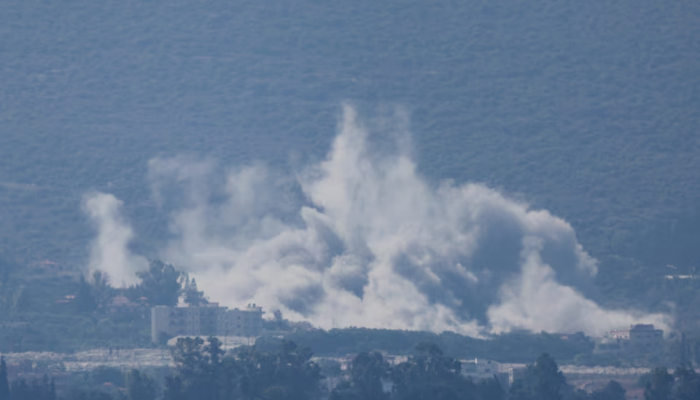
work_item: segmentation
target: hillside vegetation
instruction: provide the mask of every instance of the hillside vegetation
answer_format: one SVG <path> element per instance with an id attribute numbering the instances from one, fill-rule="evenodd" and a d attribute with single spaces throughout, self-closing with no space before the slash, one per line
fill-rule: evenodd
<path id="1" fill-rule="evenodd" d="M 146 180 L 147 161 L 156 156 L 186 155 L 218 159 L 222 165 L 238 165 L 260 160 L 278 168 L 295 168 L 324 155 L 334 134 L 342 101 L 354 102 L 366 118 L 378 118 L 394 106 L 407 110 L 420 172 L 436 183 L 442 179 L 483 182 L 566 219 L 574 226 L 584 247 L 602 261 L 599 283 L 606 300 L 622 304 L 634 300 L 656 308 L 669 297 L 660 294 L 641 301 L 639 289 L 653 288 L 670 263 L 686 274 L 700 259 L 700 132 L 700 3 L 677 0 L 594 1 L 508 0 L 459 2 L 450 0 L 414 1 L 185 1 L 152 2 L 124 0 L 54 2 L 6 0 L 0 18 L 0 253 L 23 264 L 48 259 L 76 267 L 84 266 L 93 230 L 80 209 L 83 194 L 91 190 L 109 191 L 125 201 L 125 211 L 137 231 L 136 251 L 149 255 L 167 238 L 166 213 L 158 213 Z"/>

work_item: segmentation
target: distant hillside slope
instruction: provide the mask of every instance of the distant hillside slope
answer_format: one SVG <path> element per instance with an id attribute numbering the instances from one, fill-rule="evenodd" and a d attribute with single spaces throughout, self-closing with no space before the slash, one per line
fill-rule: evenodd
<path id="1" fill-rule="evenodd" d="M 139 233 L 140 251 L 148 253 L 167 231 L 163 216 L 156 213 L 145 178 L 147 161 L 154 156 L 184 154 L 214 157 L 229 165 L 259 159 L 278 166 L 298 165 L 325 154 L 335 129 L 341 101 L 354 101 L 371 117 L 382 107 L 401 105 L 408 110 L 421 172 L 433 180 L 482 181 L 559 215 L 574 224 L 582 242 L 596 257 L 631 256 L 653 267 L 674 263 L 686 268 L 700 259 L 700 131 L 700 3 L 685 0 L 563 1 L 544 0 L 414 1 L 186 1 L 148 2 L 135 0 L 50 2 L 5 0 L 0 19 L 0 249 L 11 256 L 32 260 L 47 258 L 78 264 L 84 259 L 92 231 L 80 210 L 81 195 L 89 190 L 107 190 L 126 201 L 126 211 Z"/>

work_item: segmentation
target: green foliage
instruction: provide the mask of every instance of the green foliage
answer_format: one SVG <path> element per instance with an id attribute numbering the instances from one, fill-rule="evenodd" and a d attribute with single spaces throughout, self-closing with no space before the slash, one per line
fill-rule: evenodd
<path id="1" fill-rule="evenodd" d="M 422 342 L 435 343 L 447 353 L 459 358 L 487 358 L 495 361 L 523 363 L 531 361 L 544 352 L 551 354 L 557 359 L 572 361 L 577 355 L 593 353 L 594 344 L 591 339 L 581 334 L 566 335 L 566 339 L 559 335 L 544 333 L 536 334 L 524 332 L 516 332 L 494 336 L 489 339 L 477 339 L 449 332 L 438 334 L 424 332 L 358 328 L 304 331 L 293 332 L 285 335 L 286 339 L 291 340 L 301 345 L 313 347 L 316 354 L 323 356 L 341 356 L 376 350 L 382 350 L 394 355 L 407 355 L 414 354 L 417 345 Z M 270 337 L 262 337 L 255 343 L 262 348 L 274 347 L 278 340 Z"/>
<path id="2" fill-rule="evenodd" d="M 75 296 L 75 305 L 78 312 L 87 313 L 92 312 L 96 310 L 98 305 L 92 292 L 90 285 L 86 282 L 85 278 L 81 274 L 80 278 L 78 290 Z"/>
<path id="3" fill-rule="evenodd" d="M 48 376 L 44 375 L 42 382 L 34 381 L 29 385 L 23 378 L 13 383 L 11 390 L 11 400 L 57 400 L 56 391 L 53 379 L 49 380 Z"/>
<path id="4" fill-rule="evenodd" d="M 390 369 L 389 365 L 378 352 L 373 352 L 369 353 L 360 353 L 354 358 L 350 367 L 350 380 L 342 383 L 331 393 L 330 400 L 349 400 L 353 399 L 374 400 L 381 400 L 388 399 L 388 395 L 384 391 L 382 380 L 388 378 Z"/>
<path id="5" fill-rule="evenodd" d="M 153 400 L 156 398 L 157 388 L 155 381 L 150 376 L 143 374 L 137 369 L 132 369 L 126 374 L 127 400 Z"/>
<path id="6" fill-rule="evenodd" d="M 2 327 L 0 334 L 0 352 L 45 351 L 66 352 L 101 347 L 150 347 L 150 311 L 145 305 L 117 310 L 113 310 L 107 307 L 114 295 L 125 293 L 128 290 L 112 288 L 104 274 L 93 274 L 91 283 L 81 275 L 66 270 L 28 266 L 24 272 L 12 274 L 7 285 L 0 285 L 0 323 Z"/>
<path id="7" fill-rule="evenodd" d="M 178 339 L 173 355 L 177 366 L 177 374 L 167 377 L 164 392 L 164 400 L 185 400 L 205 398 L 213 400 L 234 398 L 247 399 L 263 399 L 296 400 L 313 399 L 319 394 L 320 369 L 316 364 L 310 361 L 312 353 L 308 348 L 299 348 L 293 342 L 283 341 L 280 351 L 272 353 L 259 351 L 254 347 L 239 347 L 231 355 L 224 355 L 219 340 L 211 337 L 206 344 L 199 338 Z"/>
<path id="8" fill-rule="evenodd" d="M 416 347 L 417 355 L 409 357 L 407 361 L 392 366 L 383 360 L 381 354 L 376 352 L 359 354 L 353 359 L 348 375 L 348 380 L 338 385 L 331 393 L 330 400 L 460 400 L 464 399 L 475 400 L 498 400 L 505 399 L 506 394 L 500 384 L 494 379 L 487 379 L 476 383 L 461 374 L 461 362 L 445 355 L 439 347 L 430 343 L 421 343 Z"/>
<path id="9" fill-rule="evenodd" d="M 545 353 L 538 358 L 534 365 L 529 365 L 523 379 L 514 383 L 510 390 L 510 396 L 511 400 L 562 400 L 566 382 L 565 378 L 559 370 L 557 365 L 553 358 Z"/>
<path id="10" fill-rule="evenodd" d="M 157 2 L 78 1 L 66 7 L 54 2 L 37 2 L 28 16 L 25 0 L 6 0 L 0 18 L 4 48 L 0 90 L 5 96 L 0 116 L 0 247 L 24 260 L 59 259 L 67 264 L 84 259 L 92 232 L 80 209 L 80 194 L 92 189 L 112 192 L 125 201 L 125 212 L 140 234 L 138 247 L 151 255 L 168 237 L 168 209 L 160 213 L 144 180 L 151 157 L 189 153 L 222 159 L 226 165 L 239 165 L 258 158 L 284 168 L 290 153 L 311 159 L 323 157 L 336 123 L 338 101 L 349 98 L 370 110 L 381 104 L 400 104 L 410 109 L 420 172 L 432 180 L 479 181 L 522 196 L 535 207 L 544 207 L 572 222 L 585 248 L 603 259 L 600 283 L 609 302 L 632 302 L 647 306 L 646 276 L 659 277 L 668 262 L 687 265 L 697 260 L 699 182 L 697 75 L 693 66 L 698 64 L 695 19 L 677 17 L 696 15 L 695 1 L 676 1 L 666 7 L 653 0 L 606 2 L 557 2 L 552 0 L 489 2 L 412 1 L 342 2 L 326 5 L 313 0 L 299 0 L 292 6 L 278 2 L 245 1 L 230 8 L 217 1 L 201 3 L 176 0 L 164 11 Z M 633 259 L 628 268 L 617 269 L 613 257 Z"/>
<path id="11" fill-rule="evenodd" d="M 626 391 L 617 381 L 610 381 L 602 388 L 589 393 L 580 390 L 576 390 L 567 383 L 563 373 L 559 371 L 556 361 L 547 354 L 542 354 L 533 365 L 528 365 L 524 377 L 515 381 L 509 391 L 508 400 L 624 400 Z"/>
<path id="12" fill-rule="evenodd" d="M 392 371 L 391 375 L 393 383 L 393 398 L 404 400 L 427 400 L 431 399 L 442 400 L 450 400 L 480 398 L 476 396 L 476 385 L 470 380 L 465 378 L 460 374 L 461 368 L 461 363 L 453 358 L 444 356 L 442 352 L 436 345 L 422 343 L 417 346 L 417 351 L 421 354 L 409 358 L 409 360 L 396 366 Z"/>
<path id="13" fill-rule="evenodd" d="M 194 306 L 198 306 L 209 303 L 204 296 L 203 291 L 198 291 L 196 280 L 193 278 L 190 280 L 187 274 L 183 274 L 184 280 L 184 287 L 183 289 L 184 299 L 187 304 Z"/>
<path id="14" fill-rule="evenodd" d="M 536 360 L 533 370 L 532 371 L 536 380 L 535 387 L 535 393 L 538 398 L 542 400 L 560 400 L 562 397 L 561 393 L 566 381 L 562 372 L 560 372 L 556 363 L 552 357 L 545 353 Z"/>
<path id="15" fill-rule="evenodd" d="M 107 383 L 112 384 L 119 387 L 123 387 L 125 384 L 125 376 L 121 370 L 113 367 L 99 366 L 90 371 L 90 380 L 93 385 L 103 385 Z"/>
<path id="16" fill-rule="evenodd" d="M 689 400 L 700 399 L 700 376 L 694 369 L 681 366 L 674 369 L 674 374 L 675 382 L 673 390 L 673 400 Z"/>
<path id="17" fill-rule="evenodd" d="M 97 270 L 93 272 L 92 278 L 91 287 L 92 294 L 97 304 L 98 308 L 103 308 L 108 305 L 108 304 L 114 295 L 114 289 L 110 286 L 110 282 L 108 274 L 102 271 Z"/>
<path id="18" fill-rule="evenodd" d="M 645 400 L 672 400 L 671 395 L 673 383 L 673 376 L 669 374 L 666 368 L 657 368 L 652 371 L 649 382 L 646 385 L 644 394 Z"/>
<path id="19" fill-rule="evenodd" d="M 139 287 L 143 295 L 147 297 L 152 305 L 176 306 L 181 289 L 179 279 L 181 274 L 172 265 L 164 263 L 159 260 L 152 260 L 149 264 L 149 270 L 136 273 L 141 280 Z"/>
<path id="20" fill-rule="evenodd" d="M 6 364 L 4 358 L 5 357 L 0 357 L 0 400 L 10 400 L 10 389 L 8 380 Z"/>
<path id="21" fill-rule="evenodd" d="M 618 382 L 614 381 L 610 381 L 605 387 L 599 390 L 594 391 L 589 397 L 590 400 L 625 400 L 625 395 L 626 391 Z"/>

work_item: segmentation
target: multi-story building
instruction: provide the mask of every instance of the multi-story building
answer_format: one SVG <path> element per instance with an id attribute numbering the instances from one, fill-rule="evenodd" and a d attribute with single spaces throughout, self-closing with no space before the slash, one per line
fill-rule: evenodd
<path id="1" fill-rule="evenodd" d="M 503 388 L 507 390 L 511 383 L 510 382 L 509 370 L 506 365 L 502 365 L 497 362 L 491 360 L 474 358 L 473 360 L 460 360 L 462 364 L 461 373 L 477 381 L 496 377 Z"/>
<path id="2" fill-rule="evenodd" d="M 168 337 L 181 336 L 258 336 L 262 330 L 262 308 L 250 303 L 244 310 L 221 307 L 216 303 L 210 303 L 202 306 L 190 306 L 178 307 L 158 306 L 151 308 L 151 334 L 153 343 L 158 343 L 163 335 Z"/>
<path id="3" fill-rule="evenodd" d="M 629 345 L 632 350 L 640 352 L 651 352 L 659 350 L 663 343 L 663 331 L 653 327 L 655 325 L 639 324 L 631 327 L 629 334 Z"/>
<path id="4" fill-rule="evenodd" d="M 663 331 L 659 329 L 655 329 L 654 325 L 648 324 L 639 324 L 635 325 L 631 325 L 629 330 L 614 330 L 609 332 L 596 346 L 595 353 L 614 353 L 647 354 L 657 352 L 663 349 Z"/>

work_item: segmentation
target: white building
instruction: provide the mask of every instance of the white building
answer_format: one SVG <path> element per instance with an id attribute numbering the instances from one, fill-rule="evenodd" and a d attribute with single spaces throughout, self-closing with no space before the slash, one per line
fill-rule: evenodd
<path id="1" fill-rule="evenodd" d="M 629 330 L 614 330 L 609 332 L 596 346 L 595 353 L 615 353 L 644 354 L 657 352 L 663 349 L 664 342 L 663 339 L 663 331 L 659 329 L 655 329 L 654 325 L 646 324 L 631 325 Z"/>
<path id="2" fill-rule="evenodd" d="M 663 342 L 663 330 L 655 329 L 654 325 L 639 324 L 631 327 L 629 334 L 629 343 L 632 350 L 640 352 L 652 352 L 657 351 L 662 348 Z"/>
<path id="3" fill-rule="evenodd" d="M 486 379 L 490 379 L 496 377 L 505 390 L 511 385 L 509 377 L 509 370 L 507 365 L 502 365 L 499 363 L 491 360 L 474 358 L 473 360 L 461 360 L 462 364 L 462 368 L 461 373 L 466 376 L 470 377 L 476 381 Z"/>
<path id="4" fill-rule="evenodd" d="M 179 336 L 258 336 L 262 331 L 262 308 L 250 303 L 244 310 L 221 307 L 216 303 L 210 303 L 202 306 L 180 306 L 176 307 L 162 306 L 156 306 L 151 309 L 151 338 L 154 343 L 159 343 L 163 335 L 168 337 Z"/>

